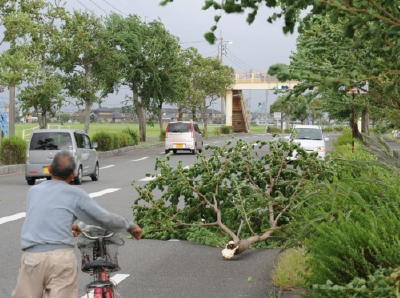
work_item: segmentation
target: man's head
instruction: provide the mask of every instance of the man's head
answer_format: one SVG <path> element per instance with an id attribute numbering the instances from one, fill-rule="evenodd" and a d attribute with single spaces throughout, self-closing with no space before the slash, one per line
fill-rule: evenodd
<path id="1" fill-rule="evenodd" d="M 58 153 L 57 153 L 54 158 L 50 166 L 50 173 L 52 174 L 53 178 L 54 179 L 58 180 L 62 180 L 68 183 L 72 181 L 73 180 L 75 176 L 75 172 L 76 164 L 74 159 L 70 152 L 66 151 L 62 151 Z"/>

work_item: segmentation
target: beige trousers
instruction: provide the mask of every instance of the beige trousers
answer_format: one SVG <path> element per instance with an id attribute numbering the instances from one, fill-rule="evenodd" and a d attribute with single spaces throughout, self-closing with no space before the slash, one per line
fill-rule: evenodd
<path id="1" fill-rule="evenodd" d="M 77 266 L 77 261 L 73 248 L 61 249 L 45 252 L 23 252 L 21 259 L 21 264 L 16 287 L 12 294 L 12 298 L 75 298 L 78 296 L 77 277 L 78 273 Z"/>

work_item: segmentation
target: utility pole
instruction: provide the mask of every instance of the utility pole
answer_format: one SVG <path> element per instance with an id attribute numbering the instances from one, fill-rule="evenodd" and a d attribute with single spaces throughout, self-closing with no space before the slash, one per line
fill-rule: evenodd
<path id="1" fill-rule="evenodd" d="M 15 136 L 15 88 L 16 90 L 15 86 L 9 86 L 9 136 Z"/>
<path id="2" fill-rule="evenodd" d="M 231 44 L 234 42 L 230 41 L 225 41 L 222 36 L 222 32 L 220 33 L 220 37 L 218 40 L 218 49 L 217 58 L 220 62 L 222 65 L 223 61 L 223 56 L 226 56 L 227 54 L 227 44 Z M 221 113 L 224 114 L 225 114 L 224 100 L 222 94 L 221 99 Z"/>

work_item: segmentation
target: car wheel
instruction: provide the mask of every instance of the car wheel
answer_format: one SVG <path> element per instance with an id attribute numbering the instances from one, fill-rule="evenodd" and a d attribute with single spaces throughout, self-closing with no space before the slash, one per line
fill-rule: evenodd
<path id="1" fill-rule="evenodd" d="M 96 164 L 94 173 L 90 176 L 93 182 L 94 181 L 98 181 L 99 177 L 99 165 L 97 162 Z"/>
<path id="2" fill-rule="evenodd" d="M 51 180 L 51 177 L 46 177 L 47 180 Z"/>
<path id="3" fill-rule="evenodd" d="M 33 178 L 26 178 L 27 184 L 30 185 L 34 185 L 35 184 L 35 180 L 37 179 Z"/>
<path id="4" fill-rule="evenodd" d="M 173 151 L 173 154 L 176 154 L 177 152 L 177 150 L 175 148 Z"/>
<path id="5" fill-rule="evenodd" d="M 196 149 L 192 149 L 194 150 L 191 150 L 191 154 L 194 155 L 196 155 L 196 151 L 197 153 Z"/>
<path id="6" fill-rule="evenodd" d="M 165 150 L 165 154 L 168 154 L 170 151 L 171 150 Z"/>
<path id="7" fill-rule="evenodd" d="M 76 185 L 80 185 L 82 182 L 82 178 L 83 174 L 82 171 L 82 167 L 80 166 L 78 170 L 77 176 L 75 177 L 74 182 Z"/>

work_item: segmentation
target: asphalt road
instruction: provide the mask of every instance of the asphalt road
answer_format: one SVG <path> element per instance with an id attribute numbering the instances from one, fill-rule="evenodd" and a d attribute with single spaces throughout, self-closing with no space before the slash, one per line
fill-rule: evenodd
<path id="1" fill-rule="evenodd" d="M 270 276 L 277 250 L 249 250 L 233 261 L 223 261 L 220 255 L 220 249 L 208 247 L 183 241 L 165 241 L 147 240 L 135 241 L 127 240 L 124 246 L 120 248 L 119 262 L 122 270 L 112 276 L 118 284 L 119 297 L 131 298 L 138 297 L 148 298 L 189 297 L 193 298 L 214 297 L 249 297 L 253 298 L 265 297 L 271 287 Z M 100 161 L 100 179 L 97 183 L 86 177 L 81 187 L 101 205 L 112 212 L 120 214 L 128 218 L 132 218 L 131 206 L 137 194 L 130 183 L 134 180 L 145 183 L 147 173 L 153 174 L 156 158 L 164 156 L 163 148 L 158 148 L 133 150 L 120 156 L 107 158 Z M 26 194 L 29 188 L 24 179 L 23 173 L 0 176 L 0 240 L 0 269 L 0 298 L 9 297 L 15 285 L 21 252 L 19 240 L 25 206 Z M 179 154 L 171 157 L 171 163 L 176 164 L 180 161 L 185 165 L 191 165 L 195 160 L 195 156 L 187 154 Z M 92 278 L 81 272 L 79 297 L 85 297 L 85 286 Z M 272 138 L 264 134 L 241 135 L 241 137 L 250 142 L 258 140 L 268 140 Z M 205 144 L 222 145 L 229 137 L 219 137 L 205 140 Z"/>

